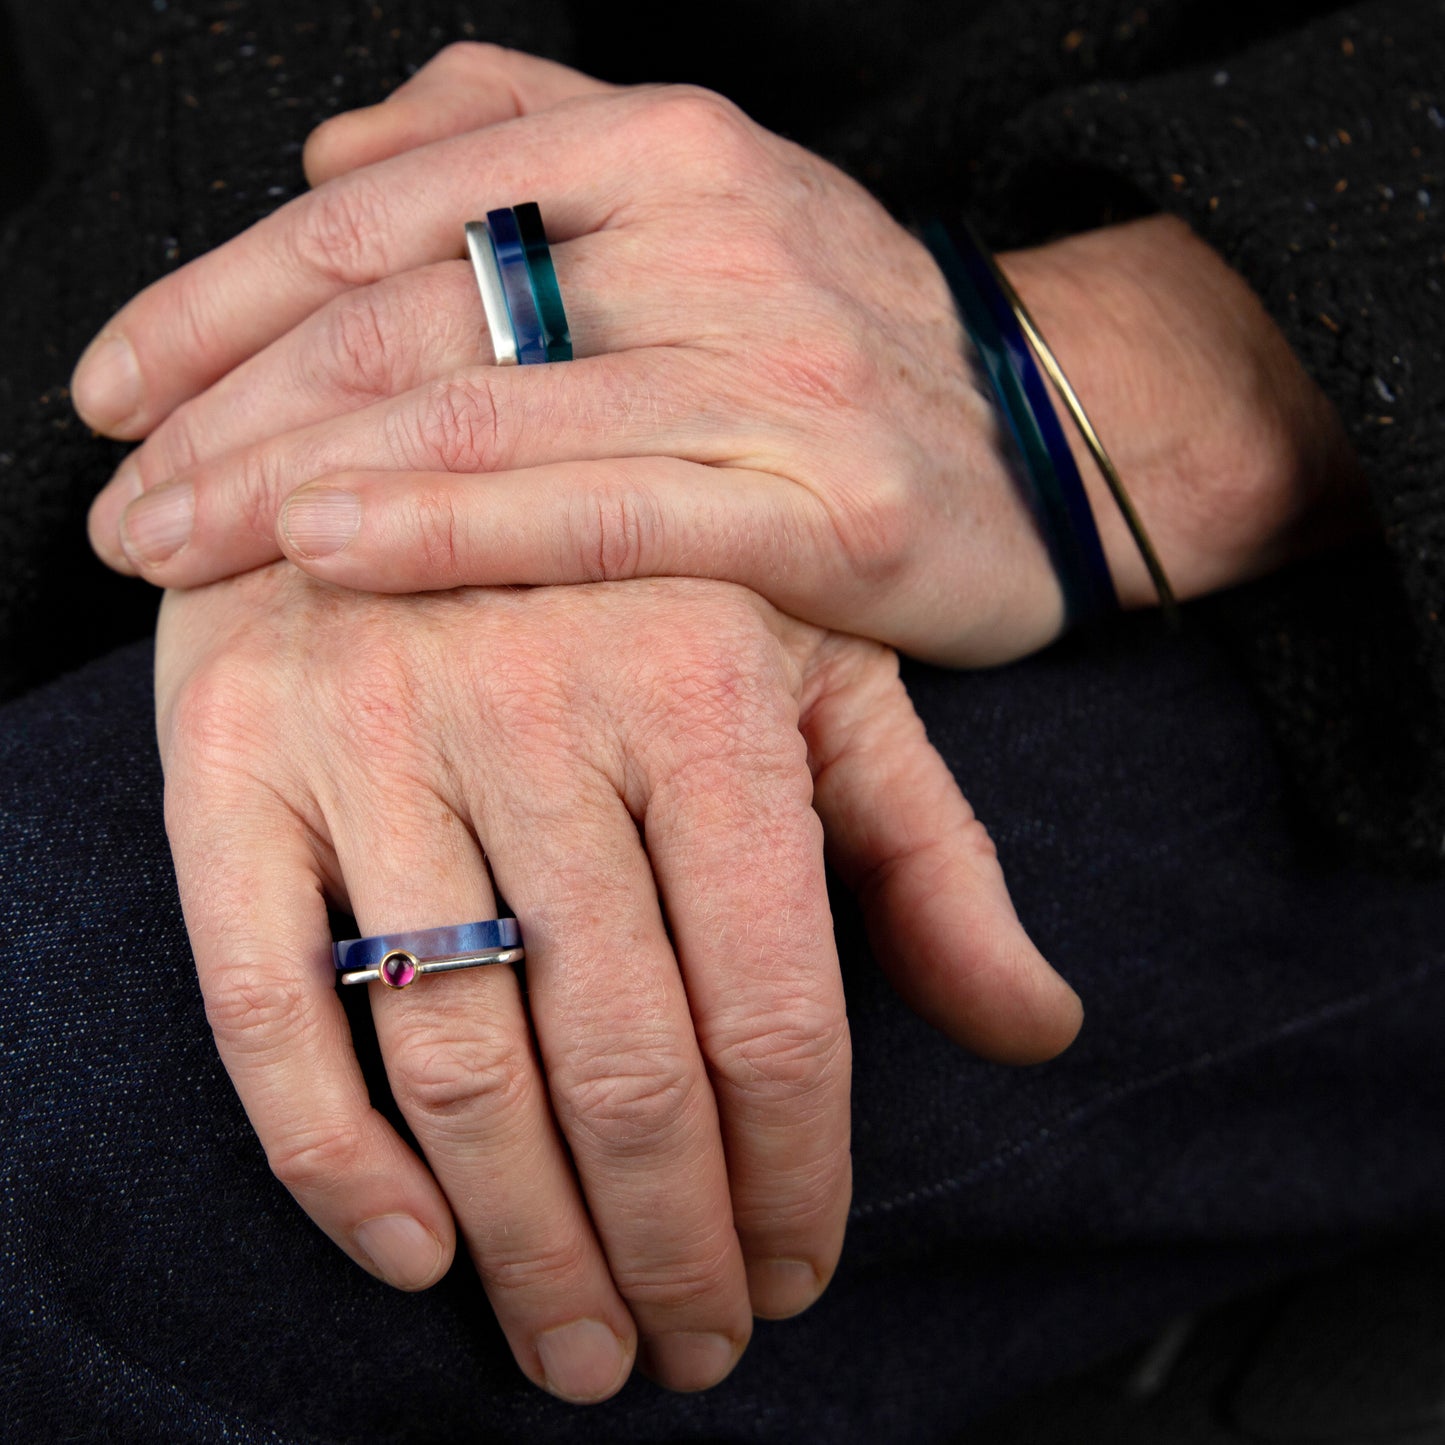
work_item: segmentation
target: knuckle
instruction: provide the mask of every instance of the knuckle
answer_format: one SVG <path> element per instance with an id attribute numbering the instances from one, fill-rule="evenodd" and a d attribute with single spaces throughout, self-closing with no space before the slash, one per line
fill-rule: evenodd
<path id="1" fill-rule="evenodd" d="M 228 654 L 210 658 L 189 676 L 171 703 L 166 724 L 168 736 L 192 759 L 204 763 L 225 763 L 248 758 L 257 742 L 254 720 L 259 709 L 263 715 L 267 709 L 270 690 L 263 675 L 240 655 Z"/>
<path id="2" fill-rule="evenodd" d="M 647 110 L 648 124 L 691 159 L 707 166 L 711 173 L 727 172 L 746 156 L 750 158 L 755 145 L 751 124 L 738 106 L 717 92 L 696 85 L 667 85 L 654 92 Z"/>
<path id="3" fill-rule="evenodd" d="M 424 639 L 402 637 L 386 628 L 357 629 L 350 632 L 346 657 L 332 663 L 335 693 L 348 699 L 347 707 L 334 713 L 329 722 L 350 756 L 368 759 L 377 785 L 404 786 L 414 781 L 413 774 L 426 775 L 425 759 L 433 755 L 436 722 L 433 690 L 425 685 Z"/>
<path id="4" fill-rule="evenodd" d="M 850 1059 L 850 1041 L 846 1020 L 841 1011 L 809 998 L 795 998 L 773 1008 L 763 1021 L 755 1017 L 710 1041 L 709 1058 L 716 1078 L 736 1095 L 765 1102 L 799 1099 L 847 1078 Z"/>
<path id="5" fill-rule="evenodd" d="M 329 372 L 344 391 L 367 398 L 389 395 L 393 375 L 390 316 L 380 287 L 366 287 L 348 292 L 331 303 L 322 316 L 322 352 Z"/>
<path id="6" fill-rule="evenodd" d="M 899 469 L 881 466 L 865 477 L 840 478 L 840 484 L 829 499 L 829 514 L 836 540 L 845 562 L 855 576 L 880 589 L 896 581 L 909 566 L 917 533 L 918 508 Z"/>
<path id="7" fill-rule="evenodd" d="M 465 533 L 461 525 L 454 500 L 451 496 L 428 493 L 414 497 L 412 504 L 412 526 L 409 532 L 409 545 L 414 547 L 431 587 L 441 587 L 461 578 L 465 561 L 463 540 Z"/>
<path id="8" fill-rule="evenodd" d="M 274 1176 L 289 1190 L 299 1193 L 333 1191 L 357 1172 L 365 1148 L 360 1132 L 354 1125 L 342 1123 L 329 1125 L 279 1141 L 267 1147 L 267 1163 Z"/>
<path id="9" fill-rule="evenodd" d="M 389 230 L 386 198 L 376 183 L 363 172 L 354 172 L 311 193 L 297 209 L 297 219 L 291 242 L 296 258 L 305 270 L 342 289 L 367 285 L 389 274 L 384 242 Z"/>
<path id="10" fill-rule="evenodd" d="M 146 487 L 155 485 L 196 465 L 201 455 L 192 433 L 190 407 L 183 406 L 148 438 L 134 455 Z"/>
<path id="11" fill-rule="evenodd" d="M 835 431 L 841 418 L 855 418 L 876 427 L 878 404 L 882 390 L 879 362 L 856 318 L 816 317 L 808 329 L 807 344 L 771 348 L 756 359 L 764 384 L 772 394 L 787 398 L 790 403 L 825 410 Z"/>
<path id="12" fill-rule="evenodd" d="M 569 499 L 568 530 L 574 541 L 580 572 L 589 581 L 623 580 L 644 575 L 648 560 L 657 555 L 661 543 L 662 513 L 651 495 L 623 486 L 577 494 Z"/>
<path id="13" fill-rule="evenodd" d="M 198 280 L 192 268 L 186 267 L 170 278 L 173 322 L 179 334 L 178 350 L 200 356 L 214 356 L 227 350 L 229 345 L 216 305 L 216 293 L 212 287 Z"/>
<path id="14" fill-rule="evenodd" d="M 295 479 L 283 473 L 283 458 L 270 444 L 248 447 L 224 463 L 224 489 L 219 499 L 231 514 L 230 528 L 241 534 L 251 535 L 268 543 L 274 542 L 277 509 L 287 481 Z"/>
<path id="15" fill-rule="evenodd" d="M 418 467 L 439 465 L 448 471 L 471 472 L 491 470 L 500 455 L 500 420 L 498 403 L 491 382 L 486 378 L 447 378 L 424 388 L 419 406 L 411 420 L 413 436 L 399 438 L 400 445 L 415 453 L 407 462 Z"/>
<path id="16" fill-rule="evenodd" d="M 573 1292 L 587 1278 L 591 1261 L 588 1242 L 576 1236 L 564 1241 L 539 1241 L 526 1230 L 499 1230 L 482 1245 L 482 1269 L 488 1284 L 500 1290 L 530 1296 Z"/>
<path id="17" fill-rule="evenodd" d="M 691 1071 L 682 1060 L 660 1049 L 632 1054 L 602 1054 L 568 1070 L 562 1078 L 560 1090 L 573 1137 L 580 1136 L 606 1157 L 628 1159 L 643 1157 L 693 1123 L 697 1106 L 697 1096 Z"/>
<path id="18" fill-rule="evenodd" d="M 532 1066 L 528 1049 L 522 1038 L 503 1028 L 475 1029 L 464 1038 L 438 1038 L 410 1043 L 396 1072 L 394 1085 L 402 1111 L 425 1121 L 433 1128 L 471 1124 L 480 1113 L 509 1115 L 523 1103 Z"/>
<path id="19" fill-rule="evenodd" d="M 757 617 L 734 626 L 721 608 L 713 626 L 704 615 L 695 629 L 684 630 L 680 624 L 665 654 L 645 660 L 647 672 L 638 691 L 639 727 L 665 746 L 665 755 L 678 764 L 712 761 L 723 780 L 744 755 L 754 769 L 771 765 L 791 769 L 797 761 L 790 744 L 796 729 L 787 725 L 785 691 L 779 687 L 780 655 L 776 642 L 757 625 Z"/>
<path id="20" fill-rule="evenodd" d="M 206 1018 L 219 1047 L 228 1054 L 268 1054 L 299 1046 L 314 1029 L 317 1021 L 316 999 L 299 978 L 272 971 L 252 962 L 230 964 L 209 980 L 205 995 Z"/>
<path id="21" fill-rule="evenodd" d="M 468 41 L 454 41 L 443 48 L 429 64 L 428 69 L 442 70 L 455 75 L 460 79 L 479 79 L 490 77 L 501 65 L 508 53 L 504 47 L 490 42 Z"/>
<path id="22" fill-rule="evenodd" d="M 620 1292 L 629 1302 L 682 1318 L 713 1314 L 735 1266 L 737 1245 L 730 1233 L 698 1241 L 691 1248 L 676 1249 L 650 1258 L 625 1261 L 614 1266 L 613 1273 Z"/>

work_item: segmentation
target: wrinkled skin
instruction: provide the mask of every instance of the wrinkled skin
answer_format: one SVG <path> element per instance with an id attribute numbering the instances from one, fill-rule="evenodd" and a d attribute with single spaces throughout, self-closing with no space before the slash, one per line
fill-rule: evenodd
<path id="1" fill-rule="evenodd" d="M 732 1368 L 754 1313 L 783 1316 L 811 1303 L 836 1263 L 847 1202 L 847 1036 L 822 882 L 820 818 L 835 862 L 861 892 L 880 959 L 917 1009 L 977 1052 L 1018 1063 L 1058 1052 L 1079 1026 L 1079 1004 L 1019 929 L 988 841 L 913 717 L 886 648 L 819 628 L 836 627 L 948 662 L 993 662 L 1038 648 L 1060 630 L 1061 598 L 968 362 L 948 292 L 926 252 L 851 181 L 707 92 L 680 86 L 620 91 L 549 63 L 484 46 L 452 46 L 383 104 L 322 126 L 306 152 L 315 192 L 143 293 L 107 326 L 75 377 L 76 406 L 101 431 L 145 440 L 94 505 L 90 528 L 102 557 L 169 587 L 158 644 L 158 696 L 169 827 L 203 989 L 222 1054 L 278 1175 L 341 1248 L 400 1288 L 423 1288 L 447 1268 L 459 1228 L 525 1373 L 567 1399 L 603 1399 L 637 1357 L 665 1385 L 700 1389 Z M 1339 426 L 1243 283 L 1177 222 L 1155 219 L 1004 258 L 1108 437 L 1183 596 L 1255 574 L 1358 524 Z M 478 969 L 372 998 L 391 1084 L 426 1157 L 418 1160 L 367 1104 L 327 960 L 326 898 L 351 908 L 367 933 L 490 915 L 494 882 L 523 921 L 533 1042 L 513 975 Z M 487 367 L 473 280 L 456 253 L 482 174 L 496 203 L 532 196 L 542 202 L 581 360 L 522 371 Z M 1149 600 L 1141 566 L 1085 461 L 1110 565 L 1127 604 Z M 336 591 L 273 561 L 282 554 L 325 581 L 394 594 L 474 584 L 596 582 L 601 587 L 383 597 Z M 674 572 L 741 582 L 812 627 L 722 582 L 611 582 Z M 338 551 L 317 547 L 352 497 L 355 527 Z"/>
<path id="2" fill-rule="evenodd" d="M 715 576 L 748 585 L 791 614 L 944 663 L 994 663 L 1044 646 L 1064 625 L 1061 592 L 1001 445 L 994 409 L 975 378 L 947 287 L 927 251 L 860 187 L 817 157 L 759 127 L 721 96 L 689 86 L 613 88 L 560 66 L 480 45 L 451 47 L 382 106 L 335 120 L 313 137 L 307 163 L 318 188 L 135 299 L 102 332 L 136 368 L 133 395 L 106 398 L 85 366 L 75 380 L 81 412 L 118 435 L 152 435 L 95 505 L 91 536 L 103 557 L 165 585 L 195 585 L 285 554 L 323 578 L 371 590 L 406 591 L 471 583 L 558 583 L 664 574 Z M 1004 259 L 1109 440 L 1181 597 L 1254 576 L 1361 525 L 1354 467 L 1338 421 L 1246 285 L 1180 222 L 1153 217 Z M 460 218 L 520 196 L 541 201 L 580 359 L 564 366 L 484 366 L 474 283 L 460 252 Z M 1120 516 L 1075 437 L 1111 569 L 1126 604 L 1148 604 L 1153 591 Z"/>
<path id="3" fill-rule="evenodd" d="M 168 822 L 188 928 L 216 1042 L 277 1175 L 323 1229 L 361 1264 L 404 1288 L 424 1288 L 448 1268 L 458 1230 L 525 1373 L 571 1400 L 601 1399 L 622 1385 L 639 1345 L 650 1373 L 677 1389 L 701 1388 L 723 1377 L 747 1342 L 752 1314 L 787 1315 L 811 1304 L 835 1268 L 849 1200 L 849 1041 L 823 873 L 822 815 L 836 862 L 860 889 L 874 932 L 913 1003 L 976 1050 L 1021 1062 L 1064 1048 L 1079 1024 L 1079 1002 L 1032 948 L 1013 914 L 990 843 L 923 735 L 886 648 L 794 623 L 742 589 L 714 582 L 646 581 L 577 588 L 379 598 L 329 589 L 282 564 L 164 600 L 156 685 Z M 372 1009 L 393 1092 L 426 1157 L 423 1164 L 369 1105 L 335 989 L 325 900 L 350 908 L 365 934 L 493 916 L 497 891 L 518 914 L 526 943 L 526 1008 L 512 972 L 493 967 L 425 978 L 401 992 L 372 986 Z"/>

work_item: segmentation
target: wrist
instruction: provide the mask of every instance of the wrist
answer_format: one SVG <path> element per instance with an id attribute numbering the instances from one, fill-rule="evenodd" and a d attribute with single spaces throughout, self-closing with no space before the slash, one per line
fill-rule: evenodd
<path id="1" fill-rule="evenodd" d="M 1369 515 L 1358 467 L 1338 417 L 1243 279 L 1181 222 L 1162 216 L 1072 237 L 1035 249 L 1001 255 L 999 261 L 1037 321 L 1110 453 L 1181 598 L 1255 577 L 1366 529 Z M 1156 597 L 1142 559 L 1082 439 L 1065 418 L 1065 429 L 1079 465 L 1120 599 L 1127 606 L 1148 606 Z"/>

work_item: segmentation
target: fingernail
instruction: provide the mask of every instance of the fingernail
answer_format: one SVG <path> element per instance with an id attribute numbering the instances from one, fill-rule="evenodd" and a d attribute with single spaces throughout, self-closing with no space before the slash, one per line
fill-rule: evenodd
<path id="1" fill-rule="evenodd" d="M 133 349 L 123 336 L 113 334 L 97 338 L 85 351 L 72 378 L 72 401 L 81 417 L 97 430 L 106 431 L 117 427 L 135 414 L 141 405 L 141 377 Z"/>
<path id="2" fill-rule="evenodd" d="M 816 1301 L 821 1291 L 819 1278 L 812 1265 L 803 1260 L 778 1258 L 749 1260 L 747 1266 L 750 1297 L 754 1313 L 767 1318 L 781 1319 L 800 1313 Z"/>
<path id="3" fill-rule="evenodd" d="M 283 533 L 291 548 L 304 558 L 317 558 L 334 554 L 344 548 L 359 530 L 361 515 L 360 499 L 352 493 L 328 487 L 305 488 L 292 495 L 283 506 L 281 521 Z"/>
<path id="4" fill-rule="evenodd" d="M 127 555 L 136 563 L 159 563 L 169 558 L 183 546 L 190 537 L 194 516 L 194 489 L 188 481 L 157 487 L 137 499 L 126 509 L 121 522 L 121 541 Z"/>
<path id="5" fill-rule="evenodd" d="M 370 1219 L 355 1229 L 355 1241 L 389 1283 L 402 1290 L 418 1290 L 430 1285 L 439 1274 L 443 1251 L 440 1240 L 416 1219 L 402 1214 L 393 1214 Z"/>
<path id="6" fill-rule="evenodd" d="M 741 1353 L 741 1348 L 729 1337 L 716 1333 L 680 1331 L 650 1338 L 645 1345 L 646 1371 L 669 1389 L 683 1392 L 700 1391 L 715 1385 L 730 1373 Z"/>
<path id="7" fill-rule="evenodd" d="M 561 1398 L 581 1404 L 607 1398 L 620 1387 L 627 1368 L 627 1352 L 620 1339 L 605 1323 L 591 1319 L 580 1319 L 540 1334 L 536 1342 L 548 1390 Z"/>
<path id="8" fill-rule="evenodd" d="M 118 561 L 123 555 L 120 538 L 121 517 L 127 506 L 141 495 L 143 488 L 139 467 L 132 459 L 127 458 L 99 494 L 91 508 L 91 535 L 98 551 L 109 560 Z"/>

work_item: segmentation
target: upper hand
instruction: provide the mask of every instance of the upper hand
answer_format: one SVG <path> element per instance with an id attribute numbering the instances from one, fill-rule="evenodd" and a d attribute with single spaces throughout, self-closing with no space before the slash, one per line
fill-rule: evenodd
<path id="1" fill-rule="evenodd" d="M 566 582 L 668 573 L 742 581 L 790 613 L 948 663 L 994 662 L 1043 645 L 1062 625 L 1062 600 L 1042 544 L 1002 457 L 994 409 L 977 387 L 948 292 L 929 255 L 859 187 L 815 156 L 763 130 L 718 95 L 683 87 L 618 90 L 546 61 L 486 46 L 453 46 L 382 105 L 334 119 L 313 135 L 306 162 L 319 189 L 137 297 L 102 332 L 138 367 L 135 396 L 106 409 L 87 366 L 75 378 L 83 413 L 121 435 L 151 434 L 95 504 L 91 537 L 106 560 L 169 585 L 191 585 L 286 554 L 319 577 L 372 590 L 404 591 L 476 583 Z M 1240 581 L 1360 527 L 1364 512 L 1353 458 L 1337 418 L 1243 281 L 1180 222 L 1158 217 L 1001 258 L 1092 409 L 1182 597 Z M 536 197 L 543 203 L 581 360 L 565 365 L 500 370 L 484 364 L 480 303 L 460 248 L 461 222 L 489 205 Z M 1118 591 L 1125 603 L 1149 602 L 1153 592 L 1122 521 L 1077 437 L 1073 438 Z"/>
<path id="2" fill-rule="evenodd" d="M 81 414 L 117 436 L 149 436 L 94 506 L 91 537 L 102 556 L 166 586 L 192 586 L 277 557 L 276 512 L 298 482 L 362 470 L 390 475 L 351 478 L 369 508 L 358 544 L 317 570 L 386 591 L 485 582 L 564 582 L 641 575 L 712 575 L 747 584 L 793 614 L 943 660 L 990 660 L 1041 645 L 1059 626 L 1062 608 L 1046 555 L 997 449 L 993 411 L 974 386 L 948 291 L 926 250 L 857 185 L 814 155 L 761 129 L 720 96 L 686 86 L 615 90 L 554 65 L 482 47 L 453 47 L 411 83 L 424 94 L 376 108 L 396 118 L 390 140 L 419 141 L 418 110 L 449 136 L 338 176 L 138 296 L 109 323 L 74 379 Z M 482 314 L 469 266 L 459 260 L 463 222 L 492 205 L 534 198 L 543 206 L 579 359 L 566 365 L 498 369 L 486 364 Z M 103 353 L 131 359 L 133 393 L 106 395 L 93 362 Z M 481 57 L 492 70 L 489 85 L 466 70 Z"/>

